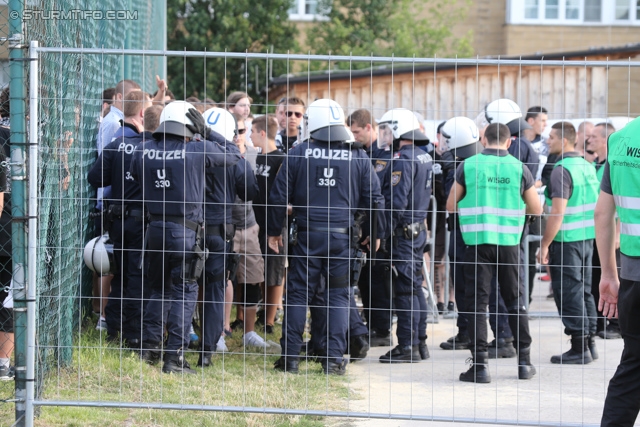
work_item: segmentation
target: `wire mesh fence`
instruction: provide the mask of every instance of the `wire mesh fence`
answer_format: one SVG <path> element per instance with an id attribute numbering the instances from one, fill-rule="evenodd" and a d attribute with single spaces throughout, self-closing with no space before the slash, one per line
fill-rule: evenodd
<path id="1" fill-rule="evenodd" d="M 196 375 L 168 375 L 142 361 L 124 342 L 94 328 L 100 319 L 89 316 L 91 272 L 83 266 L 82 250 L 92 233 L 93 192 L 85 177 L 96 159 L 95 143 L 103 89 L 119 81 L 119 65 L 128 57 L 182 57 L 187 71 L 189 58 L 207 58 L 206 62 L 244 62 L 250 70 L 252 62 L 281 62 L 280 68 L 302 71 L 302 75 L 265 79 L 256 110 L 274 113 L 281 98 L 301 98 L 307 106 L 316 98 L 329 97 L 340 102 L 347 116 L 364 107 L 378 120 L 390 108 L 405 107 L 422 115 L 426 134 L 435 142 L 437 124 L 457 115 L 486 121 L 485 105 L 497 98 L 512 98 L 523 110 L 534 105 L 547 106 L 549 119 L 596 122 L 612 119 L 618 129 L 638 113 L 630 86 L 614 97 L 609 82 L 614 73 L 631 84 L 637 69 L 635 63 L 587 58 L 580 60 L 484 60 L 363 58 L 200 52 L 165 52 L 146 50 L 72 49 L 50 45 L 37 49 L 39 85 L 31 88 L 39 118 L 38 204 L 39 208 L 37 283 L 37 367 L 35 407 L 63 406 L 102 407 L 101 411 L 76 412 L 85 424 L 178 424 L 190 422 L 196 410 L 201 424 L 331 424 L 324 416 L 348 419 L 355 425 L 375 425 L 378 419 L 411 420 L 508 425 L 597 425 L 606 389 L 621 352 L 622 340 L 596 340 L 601 357 L 588 365 L 551 364 L 548 359 L 568 349 L 557 307 L 533 260 L 517 264 L 531 268 L 530 319 L 532 361 L 539 373 L 528 381 L 517 380 L 517 364 L 505 348 L 503 332 L 497 329 L 493 349 L 499 358 L 489 364 L 493 380 L 489 385 L 459 382 L 458 375 L 466 370 L 469 351 L 447 340 L 458 333 L 458 317 L 468 313 L 447 289 L 465 286 L 457 268 L 465 264 L 455 251 L 464 244 L 439 224 L 432 236 L 442 233 L 449 247 L 429 255 L 444 261 L 435 281 L 438 296 L 426 291 L 430 303 L 426 342 L 431 356 L 420 363 L 382 364 L 378 361 L 397 341 L 394 315 L 403 311 L 390 305 L 385 309 L 391 334 L 386 345 L 370 348 L 366 357 L 348 366 L 346 376 L 326 376 L 320 364 L 300 361 L 300 375 L 283 374 L 272 369 L 279 352 L 248 346 L 241 328 L 229 331 L 210 368 L 196 369 Z M 377 66 L 370 69 L 316 75 L 303 72 L 310 61 L 362 61 Z M 260 337 L 275 344 L 283 331 L 279 323 L 267 324 L 273 328 L 254 327 Z M 361 293 L 358 302 L 366 310 L 362 317 L 370 323 L 371 296 Z M 361 288 L 369 291 L 379 271 L 367 265 L 369 281 Z M 194 366 L 201 353 L 194 349 L 185 351 L 186 359 Z M 55 415 L 43 409 L 43 423 L 55 423 Z M 246 277 L 254 267 L 250 261 L 240 269 Z M 202 336 L 197 313 L 194 333 Z M 435 303 L 454 302 L 449 311 Z M 134 73 L 132 77 L 149 86 L 149 81 Z M 185 410 L 150 412 L 144 408 Z M 293 108 L 288 118 L 302 120 Z M 328 306 L 311 303 L 311 308 L 326 310 Z M 445 203 L 440 203 L 437 211 L 445 213 Z M 232 329 L 229 317 L 224 329 Z"/>

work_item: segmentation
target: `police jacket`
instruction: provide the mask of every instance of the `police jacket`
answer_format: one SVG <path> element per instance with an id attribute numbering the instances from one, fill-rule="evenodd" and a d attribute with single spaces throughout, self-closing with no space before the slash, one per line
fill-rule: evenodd
<path id="1" fill-rule="evenodd" d="M 139 144 L 134 153 L 130 171 L 134 180 L 141 184 L 144 203 L 149 214 L 158 217 L 163 215 L 180 217 L 199 223 L 203 222 L 203 203 L 205 195 L 205 176 L 212 174 L 218 168 L 235 166 L 241 157 L 236 153 L 227 152 L 224 147 L 210 141 L 191 141 L 185 142 L 184 138 L 164 133 L 162 140 L 152 139 Z"/>
<path id="2" fill-rule="evenodd" d="M 139 133 L 135 126 L 125 122 L 123 127 L 119 129 L 119 135 L 103 149 L 98 159 L 89 172 L 88 177 L 89 183 L 96 188 L 110 186 L 112 187 L 109 202 L 119 204 L 126 200 L 128 205 L 142 205 L 142 193 L 139 184 L 133 180 L 130 171 L 130 165 L 136 147 L 144 140 L 149 140 L 153 138 L 150 132 Z"/>
<path id="3" fill-rule="evenodd" d="M 253 200 L 257 191 L 257 185 L 254 174 L 250 166 L 246 160 L 240 157 L 238 162 L 232 167 L 224 168 L 226 169 L 218 168 L 213 169 L 212 173 L 206 176 L 205 215 L 205 220 L 208 225 L 215 225 L 228 224 L 232 222 L 232 208 L 237 194 L 243 200 Z M 217 133 L 212 131 L 208 138 L 211 141 L 223 141 L 218 145 L 229 151 L 240 156 L 239 150 L 233 142 L 224 140 L 223 136 L 219 138 Z"/>
<path id="4" fill-rule="evenodd" d="M 432 188 L 432 157 L 419 148 L 412 144 L 403 146 L 393 154 L 391 176 L 391 228 L 388 232 L 393 232 L 396 228 L 403 227 L 410 224 L 424 221 L 427 215 Z"/>
<path id="5" fill-rule="evenodd" d="M 538 154 L 527 139 L 520 136 L 513 136 L 510 147 L 508 148 L 508 152 L 526 165 L 534 177 L 536 177 L 539 166 L 539 158 Z"/>
<path id="6" fill-rule="evenodd" d="M 302 229 L 309 227 L 342 228 L 350 227 L 353 223 L 354 212 L 358 209 L 369 209 L 374 206 L 380 209 L 384 206 L 379 181 L 373 172 L 371 162 L 362 148 L 343 143 L 328 143 L 309 140 L 291 148 L 287 160 L 282 165 L 275 179 L 270 198 L 273 204 L 269 207 L 267 230 L 268 236 L 279 236 L 286 216 L 287 204 L 292 204 L 296 220 Z M 385 227 L 379 218 L 379 228 Z"/>

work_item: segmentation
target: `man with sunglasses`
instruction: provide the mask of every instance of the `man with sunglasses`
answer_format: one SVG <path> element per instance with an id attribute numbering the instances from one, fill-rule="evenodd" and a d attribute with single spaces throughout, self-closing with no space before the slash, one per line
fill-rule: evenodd
<path id="1" fill-rule="evenodd" d="M 276 112 L 279 126 L 282 130 L 276 135 L 276 146 L 284 152 L 287 153 L 290 148 L 298 141 L 299 137 L 300 127 L 303 116 L 305 112 L 305 104 L 303 100 L 297 97 L 290 97 L 288 98 L 283 98 L 279 101 Z"/>

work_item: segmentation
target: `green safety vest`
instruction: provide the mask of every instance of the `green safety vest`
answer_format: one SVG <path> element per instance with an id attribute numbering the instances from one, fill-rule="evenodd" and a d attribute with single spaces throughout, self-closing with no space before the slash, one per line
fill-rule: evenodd
<path id="1" fill-rule="evenodd" d="M 612 134 L 608 141 L 608 156 L 607 161 L 609 165 L 611 185 L 617 212 L 621 223 L 620 250 L 625 256 L 640 257 L 640 124 L 640 120 L 636 118 L 621 130 Z"/>
<path id="2" fill-rule="evenodd" d="M 465 185 L 466 189 L 464 198 L 458 202 L 459 219 L 463 240 L 468 245 L 491 244 L 505 246 L 514 246 L 520 243 L 525 220 L 525 204 L 522 197 L 521 188 L 523 165 L 520 161 L 511 155 L 501 156 L 478 154 L 464 161 Z"/>
<path id="3" fill-rule="evenodd" d="M 598 182 L 601 182 L 603 177 L 605 167 L 604 163 L 599 169 L 596 169 L 596 175 L 598 179 Z"/>
<path id="4" fill-rule="evenodd" d="M 572 194 L 568 201 L 563 220 L 559 231 L 553 241 L 562 242 L 571 242 L 588 240 L 595 238 L 594 218 L 594 211 L 598 196 L 599 190 L 599 183 L 594 166 L 581 157 L 566 157 L 556 163 L 554 167 L 563 166 L 569 173 L 571 177 L 573 185 L 573 189 Z M 549 188 L 547 187 L 545 194 L 547 205 L 552 206 L 552 201 L 549 195 Z"/>

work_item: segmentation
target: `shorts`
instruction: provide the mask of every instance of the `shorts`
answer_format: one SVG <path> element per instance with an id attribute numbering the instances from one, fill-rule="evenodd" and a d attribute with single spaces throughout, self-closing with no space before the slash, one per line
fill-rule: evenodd
<path id="1" fill-rule="evenodd" d="M 3 291 L 0 291 L 0 332 L 12 333 L 14 332 L 13 309 L 4 308 L 2 304 L 7 296 L 7 292 Z M 4 288 L 11 285 L 12 267 L 11 258 L 9 257 L 0 256 L 0 287 Z"/>
<path id="2" fill-rule="evenodd" d="M 8 309 L 0 306 L 0 332 L 10 333 L 14 333 L 13 309 Z M 2 295 L 3 295 L 2 300 L 6 297 L 6 293 L 3 292 Z M 1 306 L 1 301 L 0 304 Z"/>
<path id="3" fill-rule="evenodd" d="M 435 248 L 434 261 L 441 263 L 444 259 L 445 255 L 446 237 L 446 212 L 442 211 L 438 211 L 436 215 Z M 429 244 L 427 244 L 424 249 L 425 253 L 430 251 L 431 248 Z M 430 218 L 428 218 L 429 222 L 428 221 L 429 230 L 431 226 Z"/>
<path id="4" fill-rule="evenodd" d="M 267 247 L 264 257 L 265 258 L 266 276 L 265 282 L 266 286 L 282 286 L 286 267 L 288 239 L 286 227 L 282 231 L 283 245 L 279 249 L 279 254 L 274 253 L 271 249 Z"/>
<path id="5" fill-rule="evenodd" d="M 264 281 L 264 263 L 258 237 L 259 231 L 259 226 L 256 224 L 245 229 L 237 229 L 233 241 L 234 252 L 240 255 L 236 278 L 237 276 L 237 283 L 245 283 L 256 284 Z"/>

